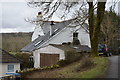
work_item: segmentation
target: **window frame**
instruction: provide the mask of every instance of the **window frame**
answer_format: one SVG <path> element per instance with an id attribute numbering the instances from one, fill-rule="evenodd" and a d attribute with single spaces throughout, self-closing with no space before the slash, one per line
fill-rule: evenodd
<path id="1" fill-rule="evenodd" d="M 14 72 L 15 67 L 14 64 L 8 64 L 7 67 L 7 71 L 10 72 Z M 13 69 L 10 69 L 11 68 Z"/>
<path id="2" fill-rule="evenodd" d="M 74 32 L 73 34 L 73 38 L 78 38 L 78 32 Z"/>

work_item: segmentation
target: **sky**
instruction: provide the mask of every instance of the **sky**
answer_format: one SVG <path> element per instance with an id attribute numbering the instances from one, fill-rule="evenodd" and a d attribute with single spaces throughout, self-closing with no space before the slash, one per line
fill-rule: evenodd
<path id="1" fill-rule="evenodd" d="M 40 10 L 35 8 L 31 8 L 28 6 L 26 1 L 24 0 L 2 0 L 4 1 L 0 0 L 0 33 L 4 33 L 19 32 L 29 32 L 34 31 L 35 25 L 25 21 L 26 18 L 30 18 L 31 19 L 35 18 L 37 14 Z M 116 11 L 118 11 L 117 8 L 118 10 L 118 6 L 117 4 Z M 120 7 L 120 3 L 119 1 L 119 5 Z M 109 4 L 106 5 L 109 6 Z"/>
<path id="2" fill-rule="evenodd" d="M 30 32 L 34 30 L 34 25 L 30 23 L 25 21 L 26 18 L 31 18 L 31 19 L 35 17 L 36 17 L 36 15 L 38 11 L 39 10 L 37 10 L 33 8 L 28 7 L 26 3 L 27 2 L 2 2 L 1 6 L 2 8 L 0 16 L 2 19 L 0 20 L 2 24 L 2 25 L 0 25 L 1 26 L 2 26 L 0 32 L 5 32 L 3 33 L 10 32 Z"/>

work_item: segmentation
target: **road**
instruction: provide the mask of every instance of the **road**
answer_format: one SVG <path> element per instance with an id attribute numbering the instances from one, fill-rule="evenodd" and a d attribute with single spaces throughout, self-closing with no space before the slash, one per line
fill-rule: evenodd
<path id="1" fill-rule="evenodd" d="M 110 56 L 112 57 L 108 57 L 109 61 L 110 61 L 110 65 L 106 76 L 105 78 L 119 78 L 120 80 L 120 68 L 119 70 L 120 66 L 120 56 Z"/>

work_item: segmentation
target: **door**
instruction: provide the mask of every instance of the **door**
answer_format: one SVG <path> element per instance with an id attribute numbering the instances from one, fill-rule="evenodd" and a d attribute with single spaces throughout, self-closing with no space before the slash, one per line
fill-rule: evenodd
<path id="1" fill-rule="evenodd" d="M 57 64 L 57 63 L 59 59 L 59 54 L 47 54 L 41 53 L 40 56 L 40 67 L 46 66 L 50 66 L 56 64 Z"/>

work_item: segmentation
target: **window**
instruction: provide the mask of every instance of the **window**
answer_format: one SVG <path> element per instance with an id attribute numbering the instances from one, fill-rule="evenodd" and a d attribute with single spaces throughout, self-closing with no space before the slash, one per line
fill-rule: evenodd
<path id="1" fill-rule="evenodd" d="M 78 33 L 76 32 L 74 33 L 73 34 L 73 38 L 78 38 Z"/>
<path id="2" fill-rule="evenodd" d="M 14 72 L 14 65 L 13 64 L 9 64 L 8 67 L 8 72 Z"/>

